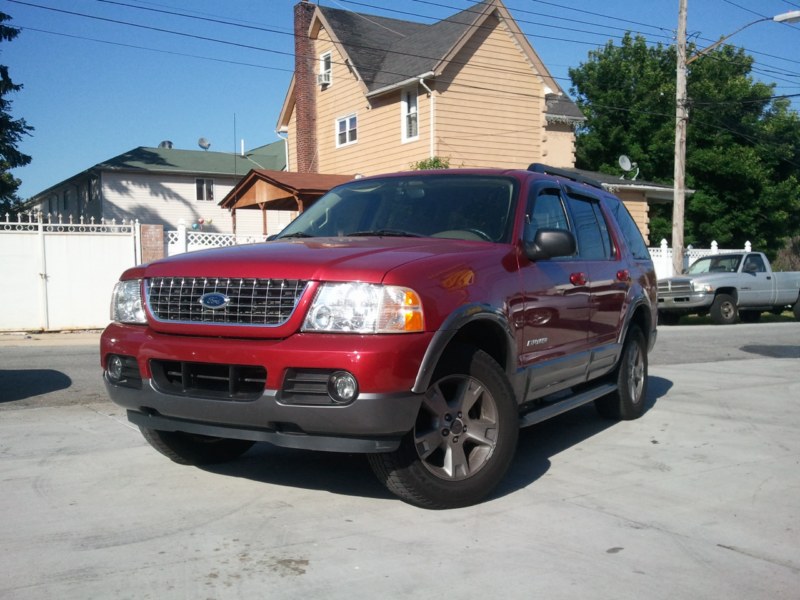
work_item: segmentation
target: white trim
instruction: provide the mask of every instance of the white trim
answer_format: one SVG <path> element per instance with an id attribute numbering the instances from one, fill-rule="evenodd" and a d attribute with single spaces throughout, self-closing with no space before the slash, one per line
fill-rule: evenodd
<path id="1" fill-rule="evenodd" d="M 339 117 L 335 119 L 335 132 L 334 130 L 336 147 L 339 148 L 352 145 L 358 142 L 358 117 L 357 113 L 352 113 L 345 116 Z M 339 143 L 339 138 L 340 130 L 339 125 L 341 122 L 345 122 L 345 134 L 348 139 L 343 143 Z M 355 127 L 351 129 L 349 126 L 351 119 L 355 119 Z M 350 140 L 350 131 L 355 131 L 355 139 Z"/>
<path id="2" fill-rule="evenodd" d="M 401 97 L 400 108 L 401 142 L 404 143 L 416 141 L 419 139 L 420 120 L 419 117 L 419 91 L 417 81 L 412 85 L 400 90 Z M 416 115 L 416 134 L 412 136 L 408 136 L 408 116 L 412 113 Z M 413 98 L 413 106 L 410 112 L 407 97 Z"/>
<path id="3" fill-rule="evenodd" d="M 332 51 L 329 50 L 319 55 L 319 72 L 317 76 L 317 83 L 324 87 L 330 86 L 332 83 L 332 72 L 333 68 L 332 55 Z M 327 68 L 326 67 L 326 58 L 328 63 Z"/>
<path id="4" fill-rule="evenodd" d="M 409 85 L 422 79 L 434 78 L 434 71 L 430 71 L 423 74 L 378 89 L 368 93 L 364 96 L 367 98 L 371 98 Z"/>

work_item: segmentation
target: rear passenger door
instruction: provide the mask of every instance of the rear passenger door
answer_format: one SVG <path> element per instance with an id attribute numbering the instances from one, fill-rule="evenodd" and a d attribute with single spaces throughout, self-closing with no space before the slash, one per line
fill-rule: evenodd
<path id="1" fill-rule="evenodd" d="M 574 225 L 577 243 L 578 255 L 584 266 L 590 297 L 591 314 L 587 329 L 588 343 L 594 350 L 603 345 L 615 343 L 623 320 L 630 275 L 621 263 L 598 198 L 582 189 L 565 184 L 565 194 Z"/>

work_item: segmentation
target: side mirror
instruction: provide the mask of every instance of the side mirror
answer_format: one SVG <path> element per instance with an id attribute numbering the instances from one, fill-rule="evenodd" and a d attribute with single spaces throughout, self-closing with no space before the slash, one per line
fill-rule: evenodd
<path id="1" fill-rule="evenodd" d="M 525 244 L 525 252 L 527 257 L 532 261 L 572 255 L 576 253 L 576 243 L 574 235 L 570 231 L 559 229 L 549 229 L 543 228 L 538 230 L 533 241 Z"/>

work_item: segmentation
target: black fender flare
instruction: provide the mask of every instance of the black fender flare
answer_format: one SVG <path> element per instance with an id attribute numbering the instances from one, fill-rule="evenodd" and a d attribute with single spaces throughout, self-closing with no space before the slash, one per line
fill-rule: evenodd
<path id="1" fill-rule="evenodd" d="M 474 303 L 461 306 L 447 317 L 440 327 L 435 333 L 425 353 L 416 377 L 412 392 L 417 393 L 424 393 L 429 387 L 435 368 L 448 345 L 461 329 L 472 322 L 485 321 L 498 325 L 504 333 L 507 357 L 517 357 L 516 341 L 513 330 L 506 316 L 500 309 L 486 304 Z M 507 364 L 499 366 L 509 375 L 514 361 L 507 359 Z"/>

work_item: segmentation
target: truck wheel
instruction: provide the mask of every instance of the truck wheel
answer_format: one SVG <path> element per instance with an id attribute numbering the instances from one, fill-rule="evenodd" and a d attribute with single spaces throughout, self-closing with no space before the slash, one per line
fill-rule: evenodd
<path id="1" fill-rule="evenodd" d="M 389 490 L 407 502 L 424 508 L 439 509 L 467 506 L 479 501 L 493 489 L 505 474 L 514 456 L 519 430 L 518 412 L 514 395 L 505 373 L 491 357 L 481 350 L 469 349 L 446 357 L 435 372 L 430 386 L 424 396 L 414 429 L 405 436 L 399 448 L 395 452 L 369 455 L 369 462 L 374 472 Z"/>
<path id="2" fill-rule="evenodd" d="M 201 465 L 226 462 L 237 458 L 246 452 L 255 442 L 250 441 L 212 437 L 181 432 L 169 432 L 140 427 L 141 433 L 152 447 L 178 464 L 189 465 Z"/>
<path id="3" fill-rule="evenodd" d="M 743 310 L 739 312 L 740 319 L 745 323 L 756 323 L 760 321 L 762 313 L 760 311 L 750 310 Z"/>
<path id="4" fill-rule="evenodd" d="M 668 326 L 673 326 L 678 324 L 680 319 L 681 314 L 666 312 L 658 312 L 658 324 Z"/>
<path id="5" fill-rule="evenodd" d="M 595 406 L 599 414 L 605 418 L 629 420 L 636 419 L 643 414 L 648 382 L 648 367 L 647 344 L 643 334 L 637 326 L 631 324 L 622 352 L 619 363 L 613 374 L 614 381 L 618 386 L 616 391 L 595 401 Z"/>
<path id="6" fill-rule="evenodd" d="M 726 325 L 736 323 L 738 316 L 738 309 L 734 300 L 729 294 L 718 294 L 713 301 L 710 311 L 710 315 L 713 322 L 718 325 Z"/>
<path id="7" fill-rule="evenodd" d="M 794 316 L 796 320 L 800 321 L 800 299 L 798 299 L 795 303 L 792 308 Z"/>

